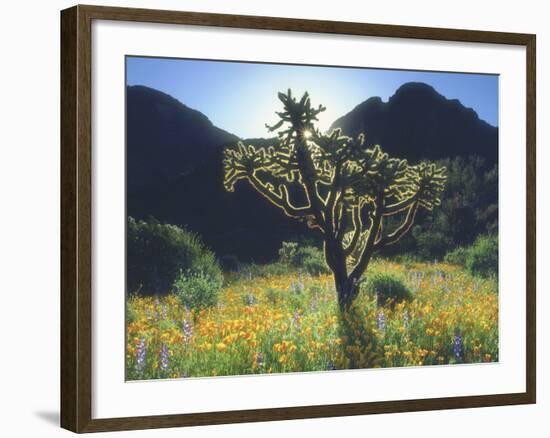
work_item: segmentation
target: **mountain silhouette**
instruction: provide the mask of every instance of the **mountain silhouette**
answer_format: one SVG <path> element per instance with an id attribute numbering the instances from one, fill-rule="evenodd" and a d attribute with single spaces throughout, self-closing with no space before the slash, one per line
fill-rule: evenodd
<path id="1" fill-rule="evenodd" d="M 137 218 L 154 217 L 160 221 L 178 225 L 200 234 L 205 243 L 220 256 L 232 254 L 243 260 L 266 262 L 276 257 L 281 241 L 295 240 L 298 236 L 313 236 L 304 223 L 289 220 L 278 208 L 267 202 L 244 181 L 238 182 L 234 193 L 227 193 L 223 187 L 223 147 L 237 144 L 240 138 L 217 127 L 203 114 L 188 107 L 165 93 L 143 86 L 127 87 L 127 214 Z M 368 145 L 380 144 L 386 152 L 413 162 L 423 158 L 434 160 L 448 157 L 478 155 L 484 158 L 489 164 L 496 163 L 498 150 L 498 129 L 479 119 L 474 111 L 466 108 L 456 100 L 448 100 L 426 84 L 410 83 L 404 85 L 385 103 L 379 98 L 370 98 L 333 123 L 333 127 L 340 127 L 347 136 L 365 132 Z M 276 139 L 243 139 L 244 144 L 260 146 L 277 145 Z"/>
<path id="2" fill-rule="evenodd" d="M 217 127 L 202 113 L 188 107 L 169 95 L 145 86 L 128 86 L 127 91 L 127 183 L 129 191 L 160 186 L 173 181 L 180 175 L 190 172 L 198 165 L 212 159 L 217 150 L 229 143 L 238 141 L 238 137 Z"/>
<path id="3" fill-rule="evenodd" d="M 182 226 L 201 235 L 203 241 L 220 255 L 233 254 L 244 260 L 266 261 L 275 255 L 281 241 L 306 231 L 305 225 L 291 221 L 278 209 L 264 200 L 244 182 L 240 182 L 235 193 L 227 193 L 223 187 L 223 150 L 225 146 L 236 144 L 239 138 L 213 125 L 205 115 L 188 107 L 165 93 L 143 86 L 129 86 L 127 92 L 127 214 L 142 219 L 153 216 L 160 221 Z M 276 139 L 244 139 L 245 144 L 264 146 L 276 144 Z"/>
<path id="4" fill-rule="evenodd" d="M 354 136 L 364 132 L 366 142 L 369 147 L 378 144 L 392 156 L 408 159 L 412 163 L 422 159 L 436 160 L 451 157 L 476 155 L 485 159 L 488 165 L 496 164 L 498 157 L 498 129 L 481 120 L 473 109 L 464 107 L 457 99 L 448 99 L 440 94 L 432 87 L 424 83 L 409 82 L 403 85 L 385 103 L 378 97 L 371 97 L 337 120 L 332 124 L 331 129 L 340 128 L 345 135 Z"/>

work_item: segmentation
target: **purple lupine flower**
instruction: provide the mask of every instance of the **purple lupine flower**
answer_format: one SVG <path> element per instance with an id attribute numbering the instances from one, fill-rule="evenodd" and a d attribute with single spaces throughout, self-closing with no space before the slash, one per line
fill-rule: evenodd
<path id="1" fill-rule="evenodd" d="M 159 367 L 161 371 L 161 372 L 165 372 L 168 368 L 169 362 L 169 352 L 168 348 L 166 344 L 162 344 L 160 352 L 160 359 L 159 357 L 160 362 Z"/>
<path id="2" fill-rule="evenodd" d="M 457 329 L 455 333 L 453 344 L 453 353 L 455 357 L 456 360 L 458 361 L 462 360 L 463 356 L 463 339 L 461 335 L 459 330 Z"/>
<path id="3" fill-rule="evenodd" d="M 244 296 L 244 301 L 245 305 L 249 306 L 249 307 L 253 306 L 256 302 L 255 296 L 254 295 L 249 293 Z"/>
<path id="4" fill-rule="evenodd" d="M 385 330 L 386 325 L 385 316 L 383 312 L 381 310 L 378 314 L 377 319 L 377 326 L 379 331 L 384 332 Z"/>
<path id="5" fill-rule="evenodd" d="M 257 354 L 256 361 L 258 368 L 263 368 L 264 364 L 264 356 L 262 352 L 260 352 Z"/>
<path id="6" fill-rule="evenodd" d="M 193 327 L 190 321 L 186 319 L 184 319 L 182 324 L 183 340 L 184 344 L 188 344 L 191 340 L 193 335 Z"/>
<path id="7" fill-rule="evenodd" d="M 304 290 L 305 287 L 304 282 L 301 276 L 300 276 L 298 280 L 296 282 L 292 282 L 290 286 L 290 291 L 295 294 L 301 294 Z"/>
<path id="8" fill-rule="evenodd" d="M 292 317 L 291 324 L 297 328 L 298 330 L 300 327 L 300 315 L 298 311 L 299 310 L 295 310 Z"/>
<path id="9" fill-rule="evenodd" d="M 304 292 L 305 288 L 305 284 L 304 277 L 300 272 L 296 286 L 296 293 L 300 293 Z"/>
<path id="10" fill-rule="evenodd" d="M 415 292 L 420 288 L 420 284 L 422 280 L 422 279 L 419 272 L 414 272 L 410 274 L 411 280 L 411 286 L 414 292 Z"/>
<path id="11" fill-rule="evenodd" d="M 145 367 L 146 361 L 146 349 L 145 338 L 141 338 L 141 339 L 136 351 L 136 371 L 141 374 L 143 371 Z"/>
<path id="12" fill-rule="evenodd" d="M 410 321 L 410 317 L 407 309 L 405 309 L 403 313 L 403 326 L 406 328 L 408 328 Z"/>
<path id="13" fill-rule="evenodd" d="M 319 295 L 315 294 L 312 299 L 310 303 L 310 310 L 313 312 L 317 311 L 318 307 L 318 296 Z"/>

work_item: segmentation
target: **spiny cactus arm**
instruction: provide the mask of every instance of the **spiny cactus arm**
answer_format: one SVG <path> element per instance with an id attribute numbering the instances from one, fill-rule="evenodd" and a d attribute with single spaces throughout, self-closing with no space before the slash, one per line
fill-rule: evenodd
<path id="1" fill-rule="evenodd" d="M 414 201 L 409 200 L 415 195 L 408 171 L 408 166 L 405 160 L 392 158 L 381 150 L 380 146 L 376 145 L 372 149 L 356 151 L 359 157 L 360 171 L 354 173 L 361 178 L 356 181 L 352 179 L 354 192 L 368 200 L 368 204 L 371 208 L 369 215 L 371 219 L 367 228 L 363 227 L 356 248 L 350 247 L 347 252 L 352 256 L 352 260 L 355 264 L 350 275 L 351 281 L 358 281 L 368 265 L 378 242 L 383 237 L 383 218 L 391 212 L 401 211 L 408 205 L 414 205 Z M 397 200 L 389 209 L 385 208 L 387 198 Z"/>
<path id="2" fill-rule="evenodd" d="M 347 257 L 355 250 L 360 238 L 361 234 L 363 230 L 363 226 L 361 218 L 361 205 L 353 206 L 351 213 L 353 230 L 352 231 L 351 239 L 347 245 L 344 244 L 343 239 L 341 241 L 342 248 L 345 256 Z"/>
<path id="3" fill-rule="evenodd" d="M 407 178 L 403 180 L 404 192 L 409 194 L 413 192 L 415 193 L 398 202 L 384 208 L 384 217 L 406 211 L 405 217 L 402 223 L 392 232 L 384 235 L 382 233 L 375 243 L 375 250 L 398 242 L 402 237 L 408 233 L 412 226 L 419 208 L 421 207 L 431 211 L 435 205 L 439 205 L 441 192 L 443 191 L 446 180 L 445 167 L 438 167 L 432 163 L 420 163 L 418 166 L 409 166 Z M 383 224 L 381 223 L 381 231 Z"/>
<path id="4" fill-rule="evenodd" d="M 286 186 L 282 184 L 278 186 L 278 192 L 271 184 L 263 182 L 257 175 L 255 171 L 246 177 L 254 189 L 274 205 L 282 210 L 288 216 L 294 218 L 301 218 L 314 214 L 310 206 L 295 207 L 290 200 L 288 190 Z"/>
<path id="5" fill-rule="evenodd" d="M 297 161 L 299 164 L 299 181 L 304 188 L 308 203 L 311 207 L 316 221 L 320 228 L 324 231 L 326 230 L 325 204 L 319 193 L 317 185 L 318 181 L 315 172 L 314 164 L 310 155 L 302 140 L 297 140 Z"/>
<path id="6" fill-rule="evenodd" d="M 414 222 L 419 206 L 419 202 L 414 202 L 408 209 L 406 216 L 402 224 L 398 227 L 392 232 L 388 234 L 379 237 L 379 238 L 375 243 L 375 250 L 381 249 L 383 247 L 389 245 L 394 244 L 399 241 L 402 237 L 408 233 Z"/>
<path id="7" fill-rule="evenodd" d="M 350 277 L 353 281 L 358 281 L 368 265 L 374 251 L 375 240 L 378 236 L 383 216 L 383 211 L 381 207 L 383 201 L 384 193 L 378 193 L 375 199 L 376 210 L 374 212 L 371 224 L 366 242 L 356 264 L 351 272 Z"/>
<path id="8" fill-rule="evenodd" d="M 312 108 L 308 92 L 306 92 L 299 101 L 293 97 L 290 88 L 287 93 L 279 93 L 278 96 L 284 107 L 283 111 L 277 113 L 280 120 L 273 126 L 265 125 L 271 131 L 278 130 L 286 124 L 286 128 L 278 132 L 280 146 L 289 150 L 292 158 L 292 177 L 297 177 L 299 183 L 304 187 L 307 199 L 315 218 L 315 222 L 321 230 L 325 230 L 325 204 L 319 193 L 317 185 L 319 181 L 312 155 L 313 151 L 308 146 L 308 139 L 315 131 L 313 122 L 318 120 L 317 115 L 326 109 L 321 104 L 316 108 Z"/>
<path id="9" fill-rule="evenodd" d="M 299 207 L 295 207 L 290 199 L 288 188 L 282 183 L 279 187 L 281 198 L 283 205 L 291 211 L 295 217 L 311 216 L 313 215 L 313 211 L 310 205 L 303 206 Z"/>
<path id="10" fill-rule="evenodd" d="M 287 216 L 295 218 L 303 218 L 313 214 L 310 206 L 297 207 L 291 202 L 287 187 L 282 183 L 276 188 L 273 182 L 264 182 L 257 173 L 260 169 L 270 171 L 276 179 L 288 181 L 292 177 L 288 174 L 277 176 L 277 173 L 293 172 L 292 166 L 287 169 L 273 163 L 274 149 L 257 148 L 239 143 L 236 148 L 227 148 L 224 152 L 224 186 L 227 191 L 233 192 L 238 181 L 244 179 L 248 181 L 256 191 L 266 198 L 271 203 L 282 210 Z M 312 222 L 309 218 L 307 222 Z"/>
<path id="11" fill-rule="evenodd" d="M 408 198 L 384 207 L 384 216 L 388 216 L 396 214 L 401 212 L 409 208 L 419 199 L 420 193 L 418 192 Z"/>
<path id="12" fill-rule="evenodd" d="M 288 182 L 292 182 L 296 180 L 299 169 L 298 163 L 292 150 L 282 145 L 265 147 L 256 147 L 252 145 L 244 145 L 241 141 L 234 147 L 227 147 L 224 151 L 224 157 L 223 161 L 224 169 L 224 185 L 227 191 L 233 191 L 236 182 L 257 170 L 263 170 L 273 175 L 277 178 L 283 178 Z"/>
<path id="13" fill-rule="evenodd" d="M 446 171 L 446 167 L 442 166 L 438 166 L 434 163 L 429 163 L 423 162 L 412 168 L 416 175 L 416 184 L 418 188 L 419 195 L 418 200 L 420 206 L 430 211 L 436 206 L 440 205 L 441 201 L 441 194 L 444 190 L 447 179 Z"/>
<path id="14" fill-rule="evenodd" d="M 226 190 L 230 192 L 234 191 L 235 184 L 240 180 L 249 178 L 256 170 L 267 167 L 268 161 L 267 151 L 263 148 L 257 148 L 251 145 L 246 146 L 240 141 L 236 147 L 229 147 L 224 150 L 224 157 L 223 161 L 224 173 L 224 179 L 223 183 Z"/>
<path id="15" fill-rule="evenodd" d="M 283 103 L 284 110 L 280 112 L 276 112 L 280 119 L 276 124 L 272 125 L 266 124 L 266 128 L 272 132 L 280 129 L 284 123 L 290 123 L 286 130 L 278 132 L 279 137 L 284 144 L 290 144 L 294 136 L 299 136 L 303 130 L 313 130 L 313 121 L 318 121 L 317 115 L 327 109 L 321 105 L 316 108 L 312 108 L 309 95 L 306 91 L 299 102 L 293 97 L 290 88 L 287 93 L 278 93 L 279 100 Z"/>
<path id="16" fill-rule="evenodd" d="M 337 163 L 334 167 L 333 177 L 329 187 L 329 192 L 324 203 L 326 212 L 326 227 L 325 231 L 332 234 L 336 239 L 336 234 L 342 220 L 343 220 L 342 215 L 338 211 L 338 202 L 342 196 L 341 189 L 339 185 L 341 167 L 341 163 Z"/>
<path id="17" fill-rule="evenodd" d="M 326 217 L 327 229 L 326 231 L 332 234 L 336 239 L 336 233 L 338 229 L 338 223 L 343 219 L 339 215 L 337 209 L 337 202 L 340 196 L 339 191 L 335 189 L 328 194 L 325 204 Z"/>

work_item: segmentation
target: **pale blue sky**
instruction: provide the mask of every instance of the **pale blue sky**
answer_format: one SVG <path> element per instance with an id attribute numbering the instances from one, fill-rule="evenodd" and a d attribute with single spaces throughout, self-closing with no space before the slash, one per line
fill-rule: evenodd
<path id="1" fill-rule="evenodd" d="M 304 66 L 290 65 L 158 58 L 127 57 L 127 85 L 144 85 L 165 92 L 190 107 L 201 111 L 217 126 L 242 138 L 263 137 L 268 135 L 264 125 L 276 123 L 277 117 L 274 113 L 282 108 L 276 93 L 291 88 L 295 96 L 301 96 L 307 89 L 313 105 L 323 104 L 328 109 L 320 114 L 318 127 L 325 131 L 334 120 L 350 111 L 357 105 L 372 96 L 380 96 L 385 102 L 404 83 L 413 81 L 429 83 L 440 93 L 450 99 L 458 99 L 467 107 L 473 108 L 481 118 L 494 126 L 498 126 L 498 75 L 370 69 L 364 68 Z"/>

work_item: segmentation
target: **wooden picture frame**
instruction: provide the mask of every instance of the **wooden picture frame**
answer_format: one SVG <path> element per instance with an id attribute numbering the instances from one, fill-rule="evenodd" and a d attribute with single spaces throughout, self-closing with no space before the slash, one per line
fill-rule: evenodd
<path id="1" fill-rule="evenodd" d="M 536 36 L 529 34 L 509 33 L 311 20 L 282 18 L 87 6 L 76 6 L 61 12 L 61 427 L 76 432 L 91 432 L 311 418 L 523 404 L 536 403 L 536 338 L 535 231 L 536 206 L 535 201 L 535 134 L 536 83 L 535 74 Z M 324 405 L 167 415 L 96 419 L 92 418 L 92 206 L 92 158 L 91 154 L 92 114 L 91 74 L 92 68 L 92 24 L 93 20 L 106 20 L 287 31 L 379 37 L 517 45 L 526 47 L 526 107 L 527 187 L 525 212 L 527 221 L 526 252 L 526 391 L 518 393 Z"/>

